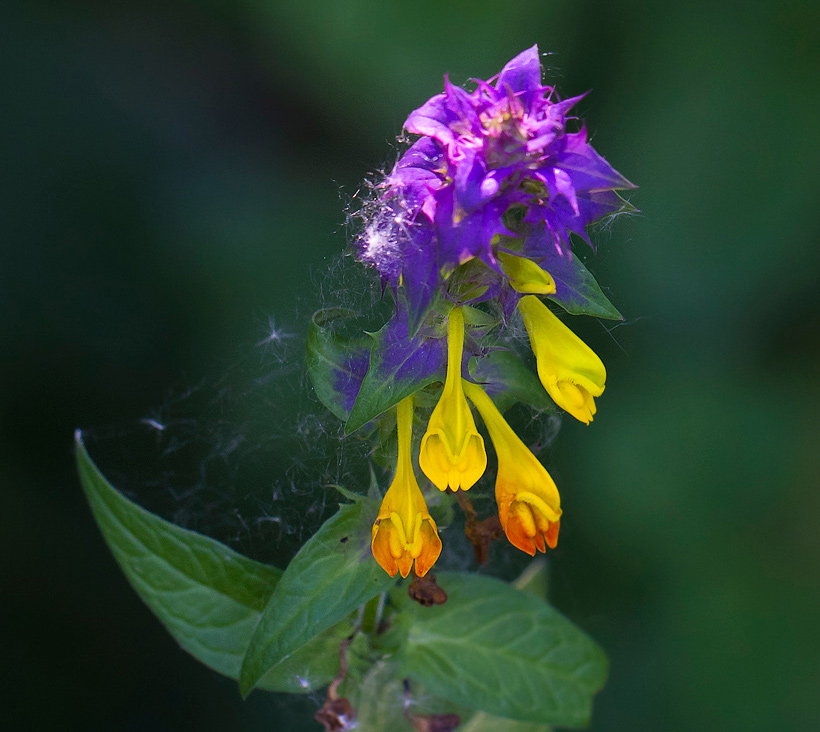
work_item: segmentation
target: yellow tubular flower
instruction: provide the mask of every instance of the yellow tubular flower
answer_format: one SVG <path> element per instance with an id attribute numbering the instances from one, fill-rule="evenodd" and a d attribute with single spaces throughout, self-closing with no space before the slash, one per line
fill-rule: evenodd
<path id="1" fill-rule="evenodd" d="M 487 460 L 483 439 L 477 431 L 473 417 L 462 388 L 461 368 L 464 334 L 463 310 L 459 307 L 451 310 L 448 321 L 448 364 L 446 380 L 441 397 L 430 418 L 427 430 L 421 442 L 419 461 L 422 472 L 440 489 L 467 490 L 479 479 L 486 469 Z"/>
<path id="2" fill-rule="evenodd" d="M 498 457 L 498 470 L 495 490 L 501 524 L 509 541 L 519 549 L 534 557 L 536 550 L 545 552 L 546 546 L 556 548 L 561 517 L 560 498 L 556 485 L 545 469 L 509 426 L 490 398 L 481 387 L 465 381 L 462 388 L 479 411 L 492 440 Z"/>
<path id="3" fill-rule="evenodd" d="M 556 285 L 551 275 L 529 259 L 504 252 L 498 252 L 498 259 L 504 273 L 508 278 L 513 289 L 520 293 L 539 294 L 547 295 L 556 293 Z"/>
<path id="4" fill-rule="evenodd" d="M 557 405 L 585 424 L 590 424 L 596 411 L 594 397 L 600 396 L 605 389 L 606 370 L 600 358 L 577 336 L 565 325 L 534 295 L 525 295 L 519 302 L 518 307 L 521 312 L 537 362 L 538 375 L 543 385 Z"/>
<path id="5" fill-rule="evenodd" d="M 418 576 L 424 576 L 436 561 L 442 548 L 435 523 L 429 514 L 426 503 L 414 475 L 411 454 L 411 445 L 413 410 L 412 395 L 401 401 L 397 406 L 398 444 L 398 457 L 395 477 L 382 502 L 379 513 L 372 530 L 372 552 L 379 565 L 392 577 L 399 571 L 404 578 L 408 575 L 415 560 L 415 571 Z"/>

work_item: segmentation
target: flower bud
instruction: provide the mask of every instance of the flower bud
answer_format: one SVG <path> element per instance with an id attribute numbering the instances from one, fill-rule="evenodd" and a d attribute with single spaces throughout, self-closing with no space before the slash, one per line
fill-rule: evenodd
<path id="1" fill-rule="evenodd" d="M 599 397 L 605 389 L 606 370 L 599 357 L 534 295 L 527 295 L 520 299 L 518 306 L 523 318 L 536 359 L 538 375 L 544 387 L 558 406 L 564 409 L 581 422 L 588 424 L 592 421 L 596 408 L 593 397 Z"/>
<path id="2" fill-rule="evenodd" d="M 382 502 L 379 513 L 372 530 L 372 553 L 379 564 L 391 577 L 400 572 L 402 577 L 407 577 L 415 561 L 415 571 L 418 576 L 424 576 L 436 561 L 441 551 L 442 545 L 434 522 L 430 515 L 414 474 L 411 455 L 411 441 L 413 412 L 412 395 L 401 401 L 398 406 L 398 457 L 395 477 Z"/>
<path id="3" fill-rule="evenodd" d="M 465 381 L 463 387 L 466 394 L 479 411 L 492 440 L 498 459 L 498 470 L 495 489 L 500 521 L 509 541 L 519 549 L 531 555 L 538 551 L 545 552 L 546 547 L 555 548 L 559 532 L 561 511 L 559 494 L 555 483 L 542 465 L 506 422 L 487 394 L 478 386 Z"/>
<path id="4" fill-rule="evenodd" d="M 468 490 L 485 472 L 487 461 L 483 439 L 477 431 L 473 417 L 462 388 L 461 367 L 464 333 L 464 322 L 461 308 L 452 308 L 448 322 L 448 364 L 446 380 L 440 399 L 431 415 L 426 433 L 422 439 L 419 457 L 419 463 L 423 472 L 439 489 Z"/>

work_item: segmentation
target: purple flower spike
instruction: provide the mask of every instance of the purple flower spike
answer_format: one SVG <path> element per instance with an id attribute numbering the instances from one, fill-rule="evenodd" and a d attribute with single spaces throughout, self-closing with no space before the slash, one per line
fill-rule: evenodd
<path id="1" fill-rule="evenodd" d="M 539 232 L 537 239 L 530 239 L 531 255 L 571 257 L 569 234 L 574 233 L 587 241 L 586 226 L 604 216 L 622 210 L 625 204 L 614 191 L 635 188 L 588 144 L 586 131 L 566 132 L 568 113 L 581 97 L 558 101 L 551 86 L 542 85 L 538 48 L 534 45 L 511 60 L 495 78 L 477 81 L 472 93 L 451 84 L 445 76 L 445 89 L 409 115 L 404 126 L 408 132 L 422 136 L 406 152 L 383 182 L 377 212 L 369 221 L 359 240 L 359 259 L 376 267 L 385 282 L 404 292 L 412 327 L 422 318 L 444 280 L 459 266 L 476 257 L 500 273 L 494 253 L 500 235 L 523 237 Z"/>

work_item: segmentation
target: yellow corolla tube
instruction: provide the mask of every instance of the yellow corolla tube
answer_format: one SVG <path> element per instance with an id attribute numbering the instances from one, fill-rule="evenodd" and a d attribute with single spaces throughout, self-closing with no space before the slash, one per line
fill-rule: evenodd
<path id="1" fill-rule="evenodd" d="M 419 457 L 419 463 L 422 471 L 438 489 L 467 490 L 479 479 L 486 469 L 487 460 L 483 439 L 476 429 L 475 422 L 462 388 L 461 368 L 464 336 L 464 319 L 462 309 L 458 307 L 452 309 L 448 317 L 448 361 L 446 381 L 439 401 L 431 415 L 426 432 L 422 439 Z"/>
<path id="2" fill-rule="evenodd" d="M 581 422 L 589 424 L 597 410 L 593 399 L 603 394 L 607 372 L 599 357 L 534 295 L 525 295 L 519 302 L 518 307 L 522 315 L 536 359 L 538 375 L 544 387 L 558 406 L 564 409 Z"/>
<path id="3" fill-rule="evenodd" d="M 504 252 L 498 252 L 498 259 L 505 274 L 514 290 L 521 293 L 538 294 L 554 294 L 556 290 L 555 282 L 550 274 L 529 259 Z"/>
<path id="4" fill-rule="evenodd" d="M 500 521 L 508 540 L 519 549 L 534 556 L 537 550 L 545 553 L 546 546 L 556 548 L 561 514 L 559 491 L 548 472 L 508 425 L 490 398 L 480 386 L 464 381 L 463 388 L 466 394 L 479 411 L 489 433 L 498 457 L 498 469 L 495 489 Z"/>
<path id="5" fill-rule="evenodd" d="M 424 576 L 436 561 L 442 549 L 442 544 L 414 474 L 411 453 L 413 402 L 411 396 L 401 401 L 397 408 L 398 446 L 398 457 L 395 477 L 382 502 L 379 513 L 372 530 L 372 552 L 379 565 L 392 577 L 400 572 L 402 577 L 406 577 L 415 563 L 415 571 L 418 576 Z"/>

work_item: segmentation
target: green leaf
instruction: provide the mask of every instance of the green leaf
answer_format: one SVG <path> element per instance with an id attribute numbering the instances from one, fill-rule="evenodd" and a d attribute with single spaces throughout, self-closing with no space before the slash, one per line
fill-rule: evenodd
<path id="1" fill-rule="evenodd" d="M 343 641 L 353 633 L 356 623 L 350 618 L 346 618 L 313 638 L 272 668 L 259 683 L 257 687 L 264 690 L 293 693 L 308 693 L 328 685 L 340 671 L 340 647 Z"/>
<path id="2" fill-rule="evenodd" d="M 300 550 L 291 562 L 270 598 L 252 638 L 241 669 L 240 690 L 244 696 L 249 694 L 271 668 L 286 661 L 294 652 L 320 633 L 344 619 L 360 606 L 395 583 L 373 559 L 370 547 L 372 525 L 377 515 L 378 502 L 365 498 L 354 504 L 343 505 Z"/>
<path id="3" fill-rule="evenodd" d="M 440 337 L 430 337 L 422 331 L 412 337 L 408 336 L 407 315 L 400 311 L 379 331 L 373 335 L 374 341 L 370 357 L 369 367 L 345 427 L 346 433 L 350 434 L 395 405 L 404 398 L 435 381 L 444 381 L 446 368 L 446 340 Z"/>
<path id="4" fill-rule="evenodd" d="M 213 670 L 238 680 L 241 663 L 262 611 L 282 574 L 282 570 L 250 560 L 211 538 L 177 526 L 147 511 L 125 497 L 106 480 L 87 454 L 79 430 L 75 436 L 77 466 L 82 484 L 96 521 L 110 549 L 134 589 L 184 649 Z M 338 646 L 351 631 L 352 623 L 341 623 L 298 651 L 284 663 L 272 669 L 260 683 L 260 688 L 276 691 L 308 692 L 326 685 L 339 672 Z"/>
<path id="5" fill-rule="evenodd" d="M 545 296 L 557 303 L 570 314 L 582 314 L 614 320 L 623 320 L 623 317 L 604 294 L 594 277 L 584 265 L 576 254 L 571 257 L 552 257 L 542 262 L 542 266 L 547 270 L 556 282 L 556 294 Z"/>
<path id="6" fill-rule="evenodd" d="M 400 671 L 451 702 L 494 715 L 518 720 L 573 727 L 587 725 L 591 712 L 592 697 L 605 682 L 607 663 L 602 650 L 581 631 L 543 601 L 498 580 L 483 576 L 440 572 L 438 583 L 447 589 L 449 599 L 444 605 L 422 609 L 396 592 L 393 597 L 402 614 L 411 617 L 406 641 L 396 653 Z"/>
<path id="7" fill-rule="evenodd" d="M 243 654 L 261 612 L 281 575 L 281 571 L 248 559 L 210 538 L 176 526 L 147 511 L 126 498 L 107 481 L 90 459 L 78 430 L 75 436 L 77 466 L 81 481 L 94 516 L 109 547 L 135 590 L 165 625 L 182 647 L 208 666 L 228 676 L 237 677 Z"/>
<path id="8" fill-rule="evenodd" d="M 306 366 L 318 398 L 333 414 L 344 421 L 348 418 L 368 367 L 369 353 L 372 343 L 367 337 L 351 338 L 339 333 L 339 328 L 357 315 L 351 311 L 338 308 L 329 308 L 315 312 L 308 332 Z"/>
<path id="9" fill-rule="evenodd" d="M 438 715 L 456 715 L 463 720 L 471 717 L 471 711 L 437 697 L 434 689 L 428 689 L 417 683 L 405 685 L 405 680 L 400 674 L 396 664 L 388 660 L 381 660 L 371 665 L 366 673 L 354 682 L 348 678 L 340 688 L 340 692 L 350 700 L 356 712 L 356 732 L 413 732 L 417 730 L 451 729 L 440 726 L 442 719 Z M 502 724 L 502 730 L 506 729 L 503 724 L 507 720 L 499 720 Z M 458 730 L 464 729 L 459 725 Z"/>
<path id="10" fill-rule="evenodd" d="M 521 402 L 537 410 L 546 410 L 555 411 L 555 406 L 538 378 L 524 363 L 517 354 L 508 350 L 495 350 L 482 357 L 473 360 L 475 367 L 471 375 L 475 382 L 483 386 L 501 412 L 505 412 L 516 403 Z"/>
<path id="11" fill-rule="evenodd" d="M 491 715 L 484 712 L 477 712 L 468 720 L 458 728 L 458 732 L 549 732 L 550 729 L 549 725 L 539 722 L 522 721 L 502 718 Z"/>
<path id="12" fill-rule="evenodd" d="M 351 700 L 356 711 L 356 732 L 413 732 L 413 728 L 404 713 L 404 692 L 402 680 L 396 676 L 396 667 L 392 664 L 381 662 L 372 667 L 351 695 Z"/>

